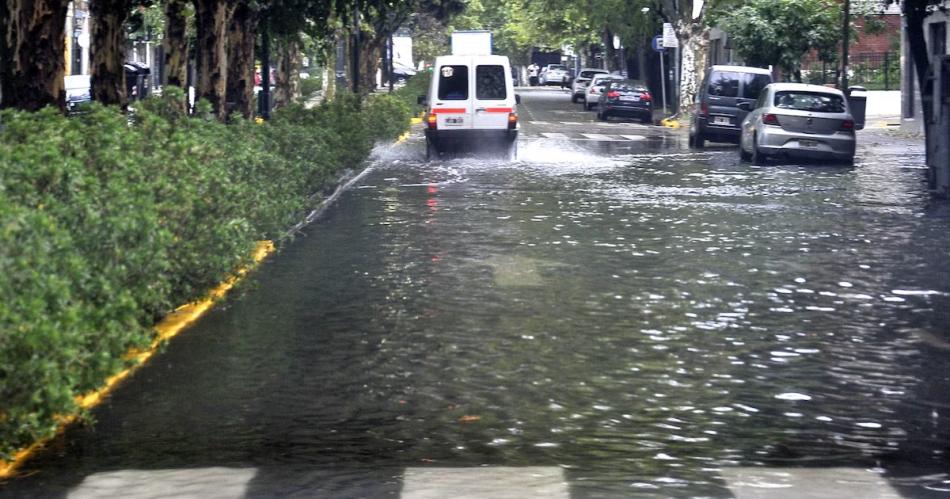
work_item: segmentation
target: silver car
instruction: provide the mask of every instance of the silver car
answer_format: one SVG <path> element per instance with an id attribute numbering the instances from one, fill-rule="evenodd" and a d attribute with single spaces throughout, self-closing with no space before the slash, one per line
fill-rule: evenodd
<path id="1" fill-rule="evenodd" d="M 540 85 L 550 85 L 554 84 L 558 85 L 565 86 L 569 78 L 568 68 L 566 66 L 558 64 L 548 64 L 541 72 L 539 81 Z"/>
<path id="2" fill-rule="evenodd" d="M 830 159 L 853 165 L 856 145 L 855 122 L 851 114 L 847 99 L 841 91 L 822 86 L 792 83 L 772 83 L 764 89 L 755 103 L 743 102 L 737 106 L 749 113 L 742 123 L 739 149 L 741 158 L 760 165 L 769 157 L 795 157 L 811 159 Z"/>
<path id="3" fill-rule="evenodd" d="M 597 74 L 608 74 L 607 70 L 595 68 L 582 68 L 572 83 L 572 103 L 576 103 L 585 98 L 585 91 L 590 80 Z"/>

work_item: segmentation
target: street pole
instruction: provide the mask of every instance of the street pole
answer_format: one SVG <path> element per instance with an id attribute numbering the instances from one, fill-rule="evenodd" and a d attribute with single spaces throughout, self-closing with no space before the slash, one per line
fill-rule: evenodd
<path id="1" fill-rule="evenodd" d="M 259 101 L 261 117 L 265 120 L 270 120 L 270 104 L 271 100 L 270 89 L 270 61 L 269 34 L 266 28 L 261 31 L 261 69 L 262 73 L 261 78 L 262 88 Z"/>
<path id="2" fill-rule="evenodd" d="M 394 78 L 393 74 L 394 66 L 393 61 L 394 57 L 393 40 L 393 36 L 391 33 L 388 38 L 388 59 L 387 61 L 388 65 L 387 69 L 388 81 L 389 92 L 392 93 L 394 89 Z"/>
<path id="3" fill-rule="evenodd" d="M 662 97 L 663 109 L 664 116 L 668 116 L 666 92 L 667 78 L 664 65 L 665 54 L 665 50 L 659 52 L 661 75 L 661 93 Z"/>
<path id="4" fill-rule="evenodd" d="M 850 24 L 850 0 L 845 0 L 844 4 L 842 44 L 842 57 L 841 90 L 846 93 L 849 85 L 848 71 L 849 67 L 849 46 Z"/>
<path id="5" fill-rule="evenodd" d="M 359 54 L 360 47 L 359 46 L 360 42 L 359 29 L 359 13 L 358 6 L 354 5 L 354 12 L 353 24 L 354 28 L 352 54 L 353 76 L 353 90 L 354 94 L 359 94 L 359 63 L 360 59 Z"/>

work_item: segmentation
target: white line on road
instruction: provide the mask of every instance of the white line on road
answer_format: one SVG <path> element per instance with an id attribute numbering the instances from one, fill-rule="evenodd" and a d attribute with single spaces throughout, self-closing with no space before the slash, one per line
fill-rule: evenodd
<path id="1" fill-rule="evenodd" d="M 826 498 L 857 497 L 872 497 L 882 499 L 897 499 L 904 496 L 897 493 L 880 474 L 866 469 L 848 468 L 733 468 L 727 467 L 722 469 L 722 476 L 737 499 L 795 499 L 803 497 Z"/>
<path id="2" fill-rule="evenodd" d="M 647 137 L 640 135 L 621 135 L 621 137 L 625 138 L 625 139 L 633 141 L 643 140 Z"/>
<path id="3" fill-rule="evenodd" d="M 570 497 L 568 484 L 560 467 L 493 467 L 445 468 L 408 468 L 405 473 L 403 488 L 400 497 L 404 499 L 441 499 L 445 498 L 462 499 L 519 499 L 535 497 L 539 498 L 566 499 Z"/>
<path id="4" fill-rule="evenodd" d="M 595 140 L 606 141 L 613 141 L 618 140 L 614 138 L 614 137 L 602 134 L 593 134 L 584 133 L 580 134 L 589 139 Z"/>
<path id="5" fill-rule="evenodd" d="M 540 133 L 547 138 L 554 139 L 568 139 L 568 136 L 562 133 L 552 132 L 544 132 Z"/>

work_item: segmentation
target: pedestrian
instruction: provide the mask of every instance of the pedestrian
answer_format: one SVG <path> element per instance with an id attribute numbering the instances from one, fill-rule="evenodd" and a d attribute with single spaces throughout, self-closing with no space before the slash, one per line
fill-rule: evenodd
<path id="1" fill-rule="evenodd" d="M 538 78 L 539 68 L 536 64 L 532 62 L 528 67 L 529 82 L 530 86 L 538 86 Z"/>

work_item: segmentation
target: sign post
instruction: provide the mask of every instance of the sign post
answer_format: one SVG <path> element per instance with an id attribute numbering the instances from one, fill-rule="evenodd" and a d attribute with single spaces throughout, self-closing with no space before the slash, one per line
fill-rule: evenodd
<path id="1" fill-rule="evenodd" d="M 652 43 L 653 49 L 659 53 L 661 74 L 661 92 L 664 117 L 668 114 L 666 98 L 666 79 L 667 79 L 664 66 L 665 52 L 664 40 L 662 35 L 658 35 L 653 38 Z"/>

